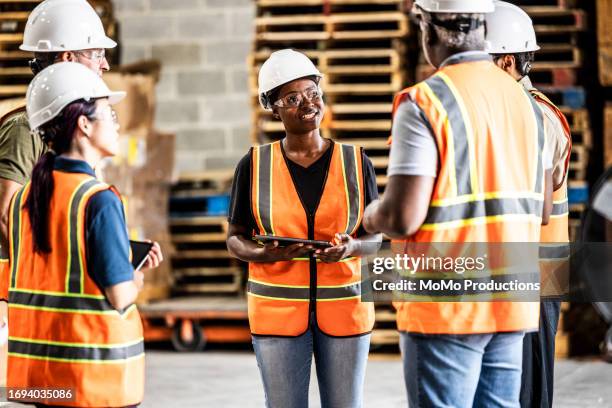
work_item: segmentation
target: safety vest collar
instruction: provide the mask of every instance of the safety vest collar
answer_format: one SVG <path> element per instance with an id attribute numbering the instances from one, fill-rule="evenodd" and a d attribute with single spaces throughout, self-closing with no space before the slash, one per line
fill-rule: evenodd
<path id="1" fill-rule="evenodd" d="M 492 56 L 484 51 L 466 51 L 455 54 L 449 57 L 443 61 L 440 65 L 439 70 L 447 66 L 452 65 L 463 63 L 483 61 L 488 61 L 492 62 L 493 60 Z"/>
<path id="2" fill-rule="evenodd" d="M 274 172 L 274 164 L 281 161 L 282 171 L 290 174 L 286 157 L 283 150 L 282 143 L 280 141 L 269 144 L 258 146 L 253 149 L 253 167 L 254 215 L 260 234 L 277 235 L 274 221 L 272 204 L 274 200 L 274 178 L 280 176 Z M 339 159 L 342 173 L 344 198 L 346 202 L 346 223 L 342 232 L 352 235 L 358 228 L 362 217 L 364 196 L 363 191 L 364 186 L 359 164 L 360 152 L 357 147 L 332 142 L 332 153 L 331 162 L 326 175 L 323 188 L 323 194 L 325 194 L 328 178 L 332 166 L 338 165 L 334 161 Z M 302 203 L 303 210 L 307 214 L 307 210 Z M 295 190 L 295 182 L 292 186 Z M 296 188 L 296 195 L 299 196 Z"/>

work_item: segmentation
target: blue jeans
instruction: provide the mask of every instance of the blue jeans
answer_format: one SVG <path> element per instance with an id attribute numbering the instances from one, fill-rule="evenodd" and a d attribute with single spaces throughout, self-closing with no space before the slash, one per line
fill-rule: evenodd
<path id="1" fill-rule="evenodd" d="M 524 332 L 479 334 L 465 335 L 429 335 L 401 333 L 400 347 L 404 364 L 404 374 L 410 407 L 451 407 L 456 408 L 479 407 L 507 407 L 518 408 L 521 382 L 521 373 Z"/>
<path id="2" fill-rule="evenodd" d="M 369 350 L 370 334 L 355 337 L 339 338 L 327 336 L 319 330 L 316 324 L 311 324 L 310 330 L 298 337 L 253 336 L 252 341 L 264 387 L 267 408 L 307 408 L 312 356 L 314 355 L 322 408 L 346 408 L 361 407 L 366 365 Z"/>

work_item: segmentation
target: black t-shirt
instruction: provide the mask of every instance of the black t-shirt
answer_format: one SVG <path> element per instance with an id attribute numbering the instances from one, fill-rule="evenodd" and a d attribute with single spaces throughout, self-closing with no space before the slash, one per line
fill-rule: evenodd
<path id="1" fill-rule="evenodd" d="M 333 148 L 333 143 L 321 157 L 307 168 L 303 167 L 287 158 L 288 167 L 298 193 L 304 204 L 311 213 L 315 211 L 322 193 L 325 180 L 332 156 Z M 245 226 L 250 230 L 256 230 L 256 223 L 252 213 L 251 204 L 251 150 L 240 161 L 236 167 L 231 194 L 230 212 L 228 218 L 229 223 Z M 378 192 L 375 172 L 371 162 L 364 153 L 363 159 L 365 194 L 365 205 L 378 198 Z M 360 226 L 357 232 L 358 236 L 366 235 L 365 230 Z"/>

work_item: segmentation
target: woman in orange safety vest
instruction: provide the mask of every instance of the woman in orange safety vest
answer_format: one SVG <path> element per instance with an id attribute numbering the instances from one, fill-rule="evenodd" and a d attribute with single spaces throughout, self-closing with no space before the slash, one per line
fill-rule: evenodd
<path id="1" fill-rule="evenodd" d="M 374 303 L 361 301 L 361 255 L 377 250 L 380 235 L 367 235 L 361 227 L 364 206 L 377 197 L 376 180 L 372 165 L 359 148 L 322 138 L 319 128 L 325 109 L 319 82 L 322 75 L 304 54 L 288 49 L 274 52 L 261 68 L 259 75 L 260 105 L 283 123 L 285 136 L 282 140 L 252 148 L 237 166 L 232 193 L 227 246 L 234 256 L 249 262 L 248 299 L 249 322 L 268 407 L 307 407 L 311 361 L 314 353 L 322 407 L 360 407 L 371 330 L 374 322 Z M 255 234 L 333 242 L 333 246 L 324 249 L 301 243 L 284 246 L 278 240 L 261 246 L 252 239 Z"/>
<path id="2" fill-rule="evenodd" d="M 144 352 L 142 326 L 134 301 L 143 283 L 143 273 L 134 270 L 130 262 L 130 249 L 121 200 L 115 189 L 97 180 L 93 169 L 101 159 L 115 155 L 118 150 L 118 126 L 111 105 L 122 99 L 125 93 L 110 91 L 99 76 L 81 64 L 68 62 L 56 64 L 41 71 L 30 84 L 27 95 L 27 109 L 30 126 L 51 148 L 34 167 L 31 181 L 16 193 L 11 202 L 9 220 L 9 350 L 7 384 L 10 389 L 47 390 L 33 393 L 14 392 L 8 395 L 11 400 L 36 402 L 39 406 L 117 407 L 136 406 L 142 401 L 144 389 Z M 162 259 L 159 244 L 154 244 L 147 261 L 147 267 L 156 267 Z"/>

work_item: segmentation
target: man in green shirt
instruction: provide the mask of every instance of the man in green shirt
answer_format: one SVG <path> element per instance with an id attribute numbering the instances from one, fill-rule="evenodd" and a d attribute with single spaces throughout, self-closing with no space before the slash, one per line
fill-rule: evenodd
<path id="1" fill-rule="evenodd" d="M 68 61 L 81 63 L 100 75 L 110 68 L 105 56 L 105 49 L 114 48 L 117 44 L 105 34 L 100 18 L 86 0 L 71 0 L 59 2 L 51 0 L 45 0 L 32 11 L 26 24 L 21 50 L 34 52 L 34 59 L 30 61 L 30 67 L 35 75 L 46 67 L 55 63 Z M 39 136 L 30 133 L 24 103 L 11 111 L 0 115 L 0 244 L 3 258 L 7 258 L 8 209 L 12 195 L 29 180 L 33 168 L 39 158 L 46 151 L 46 147 Z"/>

